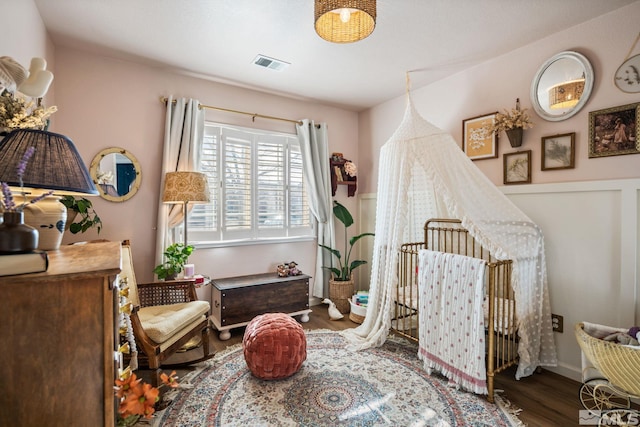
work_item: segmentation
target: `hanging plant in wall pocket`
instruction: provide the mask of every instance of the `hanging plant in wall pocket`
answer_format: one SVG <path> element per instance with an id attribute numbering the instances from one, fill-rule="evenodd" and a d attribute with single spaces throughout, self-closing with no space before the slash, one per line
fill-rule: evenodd
<path id="1" fill-rule="evenodd" d="M 511 147 L 516 148 L 521 146 L 522 145 L 523 133 L 523 128 L 512 128 L 514 129 L 509 129 L 505 130 L 505 132 L 507 136 L 510 143 Z"/>
<path id="2" fill-rule="evenodd" d="M 533 127 L 534 124 L 528 114 L 526 108 L 521 110 L 519 98 L 517 98 L 515 108 L 509 111 L 505 109 L 503 113 L 497 113 L 493 124 L 490 129 L 492 132 L 499 133 L 501 130 L 505 132 L 509 140 L 511 147 L 516 148 L 520 147 L 523 142 L 523 130 Z"/>

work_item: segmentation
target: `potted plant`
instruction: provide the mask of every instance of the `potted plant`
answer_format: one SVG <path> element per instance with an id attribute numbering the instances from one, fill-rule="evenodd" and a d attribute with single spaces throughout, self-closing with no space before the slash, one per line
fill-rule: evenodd
<path id="1" fill-rule="evenodd" d="M 337 267 L 333 265 L 322 267 L 332 272 L 332 278 L 330 281 L 330 287 L 329 298 L 335 303 L 338 310 L 343 313 L 348 313 L 350 309 L 349 300 L 353 294 L 354 288 L 353 271 L 360 266 L 367 263 L 363 260 L 350 260 L 352 251 L 354 246 L 357 241 L 366 236 L 373 236 L 375 233 L 362 233 L 348 239 L 348 229 L 353 223 L 353 217 L 345 206 L 334 200 L 333 212 L 335 216 L 344 226 L 344 247 L 343 251 L 320 244 L 319 246 L 329 251 L 337 260 Z M 344 252 L 345 258 L 341 258 Z"/>
<path id="2" fill-rule="evenodd" d="M 67 220 L 65 228 L 69 230 L 73 234 L 86 232 L 90 228 L 95 227 L 98 233 L 100 233 L 102 226 L 102 221 L 94 209 L 90 200 L 85 198 L 76 198 L 73 196 L 68 195 L 62 197 L 60 201 L 67 209 Z M 80 216 L 80 221 L 74 222 L 79 214 Z"/>
<path id="3" fill-rule="evenodd" d="M 189 257 L 195 248 L 191 245 L 185 245 L 181 243 L 174 243 L 166 248 L 163 254 L 165 261 L 161 264 L 155 267 L 153 271 L 160 280 L 174 280 L 183 269 Z"/>

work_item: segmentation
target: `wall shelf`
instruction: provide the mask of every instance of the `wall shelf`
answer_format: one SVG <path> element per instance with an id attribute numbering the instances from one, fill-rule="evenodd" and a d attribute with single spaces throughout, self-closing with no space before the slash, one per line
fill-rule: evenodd
<path id="1" fill-rule="evenodd" d="M 330 159 L 331 177 L 332 192 L 332 196 L 335 196 L 338 185 L 347 186 L 348 197 L 353 197 L 357 189 L 357 177 L 352 177 L 348 176 L 344 170 L 344 165 L 348 160 L 345 159 L 341 160 L 336 160 Z"/>

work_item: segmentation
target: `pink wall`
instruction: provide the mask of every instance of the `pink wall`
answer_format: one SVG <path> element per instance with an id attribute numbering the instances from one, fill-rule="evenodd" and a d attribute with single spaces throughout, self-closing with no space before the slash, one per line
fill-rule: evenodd
<path id="1" fill-rule="evenodd" d="M 10 0 L 9 10 L 3 8 L 5 18 L 0 26 L 0 56 L 10 56 L 28 69 L 32 58 L 37 57 L 45 58 L 47 62 L 47 67 L 50 71 L 55 69 L 54 46 L 48 37 L 41 18 L 35 5 L 32 0 Z M 55 91 L 53 84 L 44 99 L 46 105 L 52 105 Z"/>
<path id="2" fill-rule="evenodd" d="M 160 101 L 160 96 L 195 97 L 203 104 L 293 119 L 309 118 L 316 121 L 329 123 L 329 136 L 333 149 L 356 155 L 357 127 L 357 114 L 330 107 L 291 99 L 203 80 L 144 65 L 97 56 L 84 52 L 58 47 L 56 54 L 56 102 L 60 110 L 57 114 L 55 130 L 72 138 L 87 163 L 102 149 L 115 146 L 127 149 L 140 161 L 142 172 L 141 188 L 134 197 L 123 203 L 113 203 L 97 198 L 94 203 L 104 223 L 104 229 L 99 237 L 114 240 L 131 239 L 139 279 L 149 280 L 155 263 L 153 257 L 164 127 L 165 107 Z M 314 242 L 292 244 L 239 246 L 227 248 L 198 249 L 191 259 L 200 273 L 218 277 L 274 271 L 276 265 L 285 261 L 296 260 L 305 272 L 313 274 L 316 246 Z M 295 133 L 294 124 L 260 119 L 253 122 L 251 117 L 206 109 L 206 119 L 241 125 Z M 68 238 L 64 241 L 84 240 L 98 236 L 93 232 Z"/>
<path id="3" fill-rule="evenodd" d="M 0 27 L 0 47 L 3 55 L 10 55 L 27 66 L 32 56 L 45 56 L 55 74 L 54 83 L 44 103 L 58 106 L 60 110 L 54 115 L 51 130 L 68 135 L 76 144 L 87 165 L 97 152 L 106 147 L 119 146 L 130 150 L 141 162 L 143 177 L 140 192 L 126 203 L 113 203 L 95 198 L 95 206 L 106 224 L 100 236 L 93 232 L 65 239 L 65 242 L 99 237 L 116 240 L 127 238 L 132 239 L 137 269 L 142 280 L 150 280 L 153 258 L 164 111 L 158 97 L 168 95 L 194 97 L 206 104 L 289 118 L 308 118 L 329 123 L 330 151 L 341 151 L 359 166 L 359 194 L 375 191 L 377 183 L 377 161 L 380 146 L 389 138 L 401 120 L 405 104 L 404 96 L 393 99 L 358 115 L 344 110 L 230 86 L 173 73 L 167 70 L 98 56 L 89 53 L 53 46 L 46 33 L 32 0 L 11 2 L 11 18 Z M 593 159 L 587 159 L 588 111 L 640 101 L 640 96 L 622 93 L 612 84 L 612 75 L 627 53 L 637 33 L 637 20 L 640 15 L 640 1 L 618 11 L 544 39 L 427 87 L 413 90 L 414 103 L 422 115 L 460 140 L 462 119 L 514 106 L 515 98 L 519 97 L 524 107 L 530 107 L 529 88 L 536 70 L 548 58 L 561 50 L 578 50 L 592 61 L 596 77 L 592 98 L 577 116 L 562 122 L 547 122 L 534 115 L 536 126 L 526 131 L 523 149 L 533 150 L 533 183 L 638 177 L 639 156 L 632 155 Z M 204 272 L 215 276 L 267 270 L 275 263 L 290 259 L 292 252 L 307 272 L 311 269 L 316 247 L 310 243 L 293 248 L 283 245 L 232 248 L 197 251 L 194 260 L 198 265 L 211 265 L 212 270 Z M 540 172 L 540 137 L 564 132 L 576 132 L 576 169 Z M 477 161 L 476 165 L 497 185 L 502 185 L 502 156 L 497 159 Z M 252 127 L 250 118 L 207 110 L 207 118 Z M 356 201 L 339 191 L 337 197 L 355 213 Z M 279 122 L 259 121 L 254 125 L 286 131 Z M 502 136 L 499 153 L 513 151 Z"/>
<path id="4" fill-rule="evenodd" d="M 532 183 L 541 183 L 640 177 L 640 155 L 627 155 L 588 159 L 588 138 L 589 112 L 640 101 L 640 94 L 627 94 L 616 88 L 613 82 L 613 75 L 626 56 L 638 33 L 638 20 L 640 16 L 640 1 L 586 23 L 547 37 L 542 40 L 489 61 L 426 87 L 413 90 L 412 97 L 417 110 L 427 120 L 452 134 L 457 141 L 462 141 L 462 119 L 514 107 L 516 98 L 520 98 L 522 107 L 529 108 L 536 126 L 525 131 L 522 150 L 532 150 Z M 595 75 L 595 82 L 591 98 L 578 114 L 565 121 L 549 122 L 542 119 L 533 111 L 529 95 L 531 83 L 539 67 L 554 54 L 566 50 L 575 50 L 585 55 L 591 61 Z M 362 193 L 376 192 L 379 149 L 393 133 L 401 121 L 406 103 L 406 97 L 401 95 L 359 115 L 360 139 L 359 152 L 361 165 L 372 171 L 370 179 L 362 182 Z M 576 132 L 576 169 L 541 171 L 541 137 L 570 132 Z M 503 184 L 503 154 L 514 151 L 503 132 L 499 142 L 499 158 L 473 162 L 497 185 Z M 640 45 L 631 54 L 640 54 Z"/>
<path id="5" fill-rule="evenodd" d="M 155 230 L 163 139 L 165 107 L 159 100 L 161 96 L 194 97 L 204 104 L 293 119 L 309 119 L 329 124 L 330 151 L 340 151 L 357 163 L 358 118 L 356 113 L 322 105 L 245 89 L 174 73 L 169 70 L 98 56 L 91 53 L 59 47 L 54 49 L 32 0 L 10 1 L 10 18 L 0 28 L 0 53 L 14 58 L 27 67 L 33 56 L 45 57 L 55 76 L 53 84 L 45 100 L 45 105 L 57 105 L 59 110 L 52 118 L 51 131 L 64 134 L 72 138 L 87 166 L 100 150 L 115 146 L 127 149 L 140 161 L 142 172 L 142 185 L 134 197 L 123 203 L 114 203 L 98 198 L 92 200 L 104 223 L 103 231 L 98 235 L 94 230 L 81 235 L 65 236 L 63 243 L 100 238 L 115 240 L 128 239 L 132 241 L 138 281 L 151 281 L 154 264 Z M 256 245 L 196 250 L 191 259 L 201 273 L 216 277 L 272 271 L 278 263 L 295 260 L 306 274 L 314 274 L 316 243 L 310 241 L 296 244 Z M 274 121 L 257 119 L 253 124 L 251 117 L 207 110 L 206 119 L 250 127 L 295 133 L 294 125 Z M 336 197 L 355 211 L 356 201 L 340 191 Z"/>

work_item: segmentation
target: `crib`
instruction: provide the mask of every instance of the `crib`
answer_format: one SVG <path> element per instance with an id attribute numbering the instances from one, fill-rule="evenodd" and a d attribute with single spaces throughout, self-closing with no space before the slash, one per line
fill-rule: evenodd
<path id="1" fill-rule="evenodd" d="M 424 225 L 424 242 L 404 243 L 400 249 L 398 271 L 398 283 L 393 292 L 394 303 L 392 317 L 391 332 L 417 342 L 419 336 L 418 283 L 418 252 L 422 249 L 457 254 L 481 259 L 485 261 L 485 294 L 484 307 L 486 346 L 486 369 L 488 401 L 493 403 L 494 385 L 494 375 L 516 364 L 518 360 L 515 303 L 514 291 L 511 286 L 512 260 L 497 260 L 471 236 L 467 230 L 461 226 L 461 221 L 453 219 L 429 219 Z"/>

